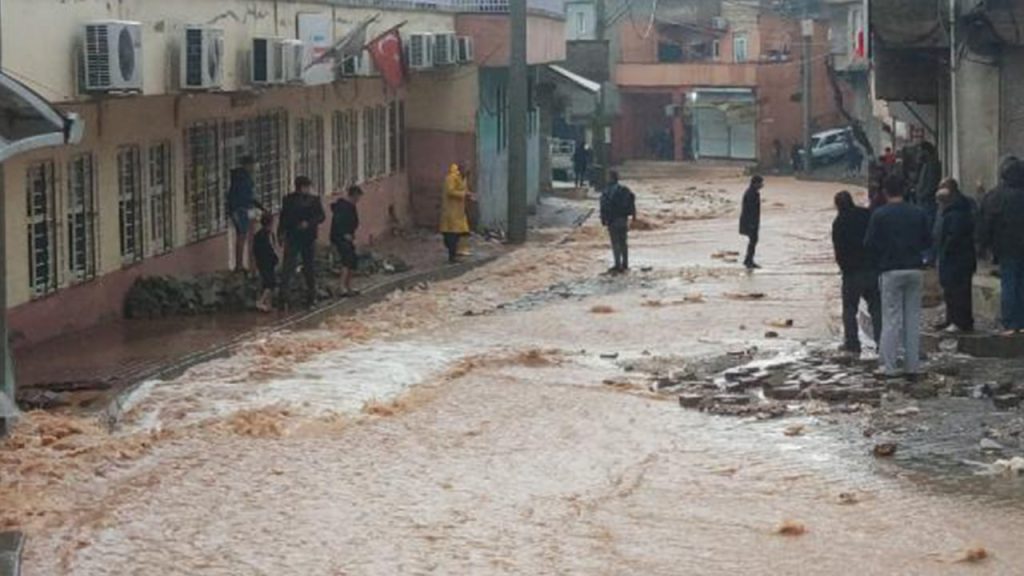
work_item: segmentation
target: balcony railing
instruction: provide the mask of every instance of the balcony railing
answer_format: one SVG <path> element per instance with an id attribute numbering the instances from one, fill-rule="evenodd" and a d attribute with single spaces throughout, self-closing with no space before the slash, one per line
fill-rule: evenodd
<path id="1" fill-rule="evenodd" d="M 341 0 L 335 3 L 364 7 L 403 9 L 432 10 L 451 12 L 476 13 L 507 13 L 509 9 L 509 2 L 514 0 Z M 564 0 L 526 0 L 530 11 L 556 16 L 564 16 Z"/>

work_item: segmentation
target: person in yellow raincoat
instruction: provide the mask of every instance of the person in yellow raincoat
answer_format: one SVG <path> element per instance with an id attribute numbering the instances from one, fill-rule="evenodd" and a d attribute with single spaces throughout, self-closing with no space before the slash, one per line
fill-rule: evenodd
<path id="1" fill-rule="evenodd" d="M 458 251 L 460 239 L 468 235 L 470 230 L 466 210 L 466 200 L 474 197 L 468 190 L 466 182 L 457 164 L 452 164 L 444 183 L 444 193 L 442 201 L 440 228 L 448 254 L 449 262 L 456 262 L 458 257 Z"/>

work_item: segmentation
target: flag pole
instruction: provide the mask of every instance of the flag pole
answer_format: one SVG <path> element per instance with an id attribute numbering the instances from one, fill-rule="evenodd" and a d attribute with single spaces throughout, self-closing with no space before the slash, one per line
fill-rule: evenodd
<path id="1" fill-rule="evenodd" d="M 369 41 L 364 44 L 364 48 L 368 47 L 372 45 L 379 40 L 383 38 L 389 34 L 401 28 L 409 22 L 407 21 L 403 21 L 391 27 L 379 34 Z"/>

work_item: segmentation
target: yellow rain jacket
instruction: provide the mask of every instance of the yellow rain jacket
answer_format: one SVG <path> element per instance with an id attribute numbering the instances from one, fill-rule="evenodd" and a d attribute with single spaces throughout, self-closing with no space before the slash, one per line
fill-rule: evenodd
<path id="1" fill-rule="evenodd" d="M 453 164 L 450 168 L 444 184 L 444 195 L 442 203 L 440 229 L 441 233 L 455 233 L 464 234 L 470 232 L 466 209 L 467 185 L 465 180 L 461 174 L 457 165 Z"/>

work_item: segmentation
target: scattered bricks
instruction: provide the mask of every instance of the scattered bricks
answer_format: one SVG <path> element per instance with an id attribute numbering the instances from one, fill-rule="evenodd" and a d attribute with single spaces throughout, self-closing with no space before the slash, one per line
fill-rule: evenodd
<path id="1" fill-rule="evenodd" d="M 875 457 L 884 458 L 892 457 L 897 452 L 897 444 L 893 442 L 882 442 L 874 445 L 872 452 Z"/>
<path id="2" fill-rule="evenodd" d="M 938 395 L 938 390 L 934 384 L 927 382 L 917 382 L 919 383 L 914 383 L 908 388 L 907 392 L 911 397 L 919 400 L 933 398 Z"/>
<path id="3" fill-rule="evenodd" d="M 751 402 L 751 398 L 749 395 L 741 394 L 720 394 L 713 396 L 714 403 L 730 406 L 737 406 L 746 405 Z"/>
<path id="4" fill-rule="evenodd" d="M 809 397 L 819 399 L 829 402 L 844 402 L 848 400 L 849 394 L 849 390 L 847 389 L 829 385 L 820 385 L 808 389 Z"/>
<path id="5" fill-rule="evenodd" d="M 679 402 L 681 407 L 686 408 L 698 408 L 704 399 L 704 396 L 700 394 L 690 393 L 684 393 L 679 396 Z"/>
<path id="6" fill-rule="evenodd" d="M 881 403 L 883 391 L 879 388 L 863 387 L 859 386 L 846 389 L 847 394 L 849 401 L 866 404 L 877 405 Z"/>
<path id="7" fill-rule="evenodd" d="M 1020 396 L 1013 394 L 1003 394 L 992 397 L 992 400 L 995 408 L 999 410 L 1009 410 L 1016 409 L 1020 404 L 1021 400 Z"/>
<path id="8" fill-rule="evenodd" d="M 802 391 L 801 387 L 798 385 L 784 385 L 780 386 L 764 386 L 763 390 L 766 397 L 775 400 L 795 400 L 799 398 Z"/>

